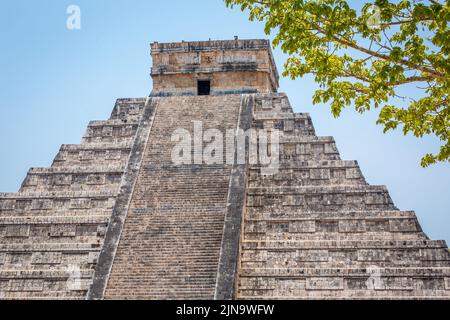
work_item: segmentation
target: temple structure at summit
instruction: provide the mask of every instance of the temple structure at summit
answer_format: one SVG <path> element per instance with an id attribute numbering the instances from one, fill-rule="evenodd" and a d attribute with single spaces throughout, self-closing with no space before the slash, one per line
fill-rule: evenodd
<path id="1" fill-rule="evenodd" d="M 50 168 L 31 168 L 17 193 L 0 193 L 0 299 L 446 299 L 450 298 L 450 256 L 445 242 L 430 240 L 422 230 L 414 212 L 396 209 L 386 187 L 367 184 L 356 161 L 342 160 L 333 137 L 318 137 L 308 113 L 295 113 L 286 95 L 278 92 L 278 73 L 268 40 L 233 40 L 151 44 L 153 89 L 148 97 L 117 100 L 109 120 L 90 122 L 80 144 L 62 146 Z M 280 132 L 278 170 L 270 174 L 264 171 L 263 164 L 230 162 L 210 163 L 173 163 L 174 132 L 180 128 L 193 133 L 195 123 L 202 123 L 202 130 L 263 130 Z"/>

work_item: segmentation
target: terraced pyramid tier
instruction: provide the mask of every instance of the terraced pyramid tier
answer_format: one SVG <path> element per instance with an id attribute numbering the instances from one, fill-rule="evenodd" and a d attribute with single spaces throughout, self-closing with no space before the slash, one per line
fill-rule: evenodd
<path id="1" fill-rule="evenodd" d="M 228 164 L 199 165 L 189 164 L 177 165 L 173 163 L 172 154 L 175 144 L 171 138 L 176 129 L 184 129 L 191 133 L 194 132 L 194 121 L 202 122 L 204 131 L 210 128 L 224 132 L 237 129 L 241 104 L 241 95 L 225 95 L 212 97 L 183 97 L 157 98 L 156 112 L 133 193 L 108 281 L 104 297 L 108 299 L 126 298 L 133 299 L 214 299 L 216 284 L 232 166 Z"/>
<path id="2" fill-rule="evenodd" d="M 146 99 L 125 99 L 117 101 L 110 119 L 106 121 L 94 121 L 90 123 L 81 145 L 63 145 L 50 168 L 31 168 L 19 192 L 10 194 L 0 194 L 0 299 L 84 299 L 90 286 L 99 254 L 127 164 L 131 149 L 136 140 L 136 133 L 146 105 Z"/>
<path id="3" fill-rule="evenodd" d="M 405 299 L 450 298 L 450 258 L 445 241 L 431 241 L 422 231 L 414 213 L 399 211 L 394 205 L 385 186 L 368 186 L 356 161 L 342 161 L 332 137 L 316 137 L 310 117 L 305 114 L 294 114 L 285 95 L 270 94 L 256 96 L 256 106 L 254 128 L 276 128 L 283 131 L 281 142 L 281 164 L 278 172 L 273 175 L 263 175 L 259 166 L 250 166 L 247 194 L 247 204 L 244 218 L 238 274 L 237 295 L 238 299 Z"/>

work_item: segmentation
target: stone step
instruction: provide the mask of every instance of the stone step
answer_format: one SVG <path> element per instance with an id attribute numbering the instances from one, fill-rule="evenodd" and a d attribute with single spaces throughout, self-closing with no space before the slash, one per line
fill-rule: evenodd
<path id="1" fill-rule="evenodd" d="M 202 121 L 204 131 L 209 128 L 219 129 L 223 133 L 228 129 L 236 129 L 241 99 L 241 95 L 229 95 L 225 96 L 195 97 L 171 97 L 159 99 L 155 117 L 139 175 L 138 181 L 119 245 L 106 292 L 106 299 L 126 295 L 135 298 L 181 298 L 185 296 L 193 298 L 213 298 L 219 258 L 226 209 L 231 166 L 221 165 L 208 166 L 198 165 L 173 166 L 171 155 L 175 143 L 170 141 L 174 131 L 181 128 L 193 133 L 193 121 Z"/>
<path id="2" fill-rule="evenodd" d="M 314 165 L 291 168 L 283 166 L 277 169 L 273 175 L 264 175 L 260 168 L 251 167 L 249 174 L 249 188 L 259 187 L 300 186 L 341 185 L 367 185 L 367 184 L 357 164 L 350 166 L 348 162 L 338 161 L 326 161 L 324 162 L 318 162 Z"/>
<path id="3" fill-rule="evenodd" d="M 103 128 L 108 126 L 115 127 L 122 127 L 138 125 L 140 120 L 136 121 L 130 121 L 126 119 L 109 119 L 107 120 L 94 120 L 89 122 L 88 127 L 93 129 L 98 128 Z"/>
<path id="4" fill-rule="evenodd" d="M 260 93 L 255 96 L 255 105 L 254 109 L 255 113 L 263 111 L 268 112 L 292 112 L 292 107 L 286 94 L 284 93 Z"/>
<path id="5" fill-rule="evenodd" d="M 43 242 L 37 243 L 26 243 L 0 244 L 0 252 L 55 252 L 74 253 L 97 252 L 101 251 L 101 246 L 97 243 L 65 243 L 60 241 L 57 243 L 47 243 Z"/>
<path id="6" fill-rule="evenodd" d="M 114 119 L 116 120 L 100 121 L 94 121 L 90 122 L 83 138 L 83 143 L 102 142 L 108 142 L 108 138 L 112 140 L 117 139 L 114 141 L 119 141 L 124 138 L 133 138 L 137 131 L 138 126 L 138 122 L 125 122 L 122 120 Z"/>
<path id="7" fill-rule="evenodd" d="M 133 98 L 131 99 L 117 99 L 116 103 L 112 112 L 110 120 L 124 120 L 128 121 L 133 122 L 139 121 L 143 112 L 145 105 L 149 98 Z"/>
<path id="8" fill-rule="evenodd" d="M 101 216 L 105 217 L 109 219 L 111 213 L 112 207 L 105 206 L 107 208 L 96 207 L 92 207 L 88 209 L 73 209 L 67 210 L 67 208 L 54 208 L 50 211 L 47 209 L 41 209 L 31 210 L 31 203 L 25 200 L 27 207 L 24 203 L 20 203 L 20 207 L 17 206 L 13 209 L 6 209 L 4 210 L 0 209 L 0 217 L 7 218 L 28 217 L 32 216 L 33 217 L 62 217 L 62 219 L 69 218 L 69 224 L 71 217 L 80 216 L 80 217 Z"/>
<path id="9" fill-rule="evenodd" d="M 337 241 L 352 240 L 366 240 L 370 241 L 387 240 L 394 240 L 398 241 L 407 240 L 426 240 L 428 239 L 427 235 L 422 232 L 392 232 L 374 231 L 343 233 L 324 231 L 326 232 L 301 233 L 280 232 L 279 233 L 273 232 L 262 233 L 250 232 L 246 232 L 243 237 L 244 240 L 253 241 L 279 241 L 283 240 L 290 241 L 317 240 Z"/>
<path id="10" fill-rule="evenodd" d="M 44 300 L 45 301 L 80 301 L 86 299 L 87 290 L 81 291 L 77 291 L 72 293 L 68 293 L 63 291 L 57 291 L 51 292 L 53 291 L 39 292 L 11 292 L 0 294 L 0 298 L 7 300 L 21 300 L 40 301 Z"/>
<path id="11" fill-rule="evenodd" d="M 50 280 L 58 280 L 58 279 L 66 281 L 70 276 L 69 271 L 64 269 L 54 270 L 50 270 L 47 268 L 39 270 L 34 270 L 22 269 L 19 267 L 15 267 L 14 269 L 8 270 L 0 270 L 0 279 L 4 280 L 7 279 L 11 279 L 24 278 L 31 279 Z M 80 279 L 90 279 L 93 274 L 93 270 L 87 270 L 80 267 L 79 274 Z"/>
<path id="12" fill-rule="evenodd" d="M 101 198 L 114 197 L 116 194 L 116 192 L 108 190 L 92 191 L 85 191 L 81 190 L 79 191 L 37 191 L 35 192 L 31 191 L 27 192 L 9 193 L 0 193 L 0 200 L 6 200 L 11 199 L 16 200 L 39 199 L 54 199 L 65 198 L 69 199 L 84 198 Z"/>
<path id="13" fill-rule="evenodd" d="M 333 265 L 338 265 L 338 267 L 349 267 L 361 264 L 367 266 L 371 264 L 383 264 L 392 267 L 392 264 L 396 265 L 413 266 L 417 265 L 422 267 L 422 262 L 427 262 L 428 266 L 430 261 L 434 263 L 439 262 L 446 262 L 447 266 L 450 260 L 450 256 L 445 250 L 432 248 L 408 248 L 396 247 L 376 249 L 370 248 L 358 248 L 350 249 L 337 247 L 324 249 L 297 249 L 289 250 L 284 248 L 263 250 L 248 250 L 243 252 L 241 256 L 242 267 L 254 263 L 261 267 L 272 268 L 292 268 L 307 267 L 312 264 L 315 268 L 322 267 L 329 268 Z"/>
<path id="14" fill-rule="evenodd" d="M 295 114 L 291 112 L 258 111 L 254 113 L 253 129 L 277 130 L 281 133 L 286 133 L 298 135 L 308 135 L 315 136 L 315 132 L 314 127 L 310 118 L 308 114 Z"/>
<path id="15" fill-rule="evenodd" d="M 321 220 L 339 220 L 343 219 L 348 220 L 395 219 L 415 219 L 417 217 L 414 211 L 386 210 L 375 211 L 359 210 L 350 210 L 342 212 L 334 211 L 321 211 L 313 212 L 315 211 L 304 212 L 294 211 L 276 212 L 270 208 L 249 207 L 246 211 L 245 219 L 249 221 L 287 221 L 285 222 L 294 221 Z"/>
<path id="16" fill-rule="evenodd" d="M 104 165 L 108 164 L 113 165 L 125 165 L 120 161 L 126 161 L 129 156 L 131 148 L 131 141 L 124 143 L 89 143 L 77 145 L 63 145 L 57 155 L 52 166 L 59 166 L 73 167 L 82 164 L 86 167 L 96 165 Z"/>
<path id="17" fill-rule="evenodd" d="M 41 212 L 46 211 L 45 215 L 49 215 L 52 210 L 56 209 L 56 211 L 65 209 L 68 210 L 78 210 L 95 208 L 112 209 L 115 202 L 115 197 L 117 192 L 95 191 L 86 192 L 86 191 L 69 191 L 65 192 L 42 192 L 30 193 L 0 194 L 0 213 L 22 212 L 28 215 L 35 210 Z"/>
<path id="18" fill-rule="evenodd" d="M 378 297 L 387 298 L 387 297 L 404 299 L 410 297 L 415 297 L 430 298 L 435 296 L 442 297 L 450 297 L 450 292 L 447 279 L 440 276 L 436 276 L 428 273 L 424 276 L 416 275 L 409 276 L 401 275 L 375 277 L 367 272 L 362 275 L 356 275 L 350 274 L 319 276 L 320 275 L 308 276 L 299 276 L 295 277 L 291 276 L 285 279 L 279 277 L 275 278 L 241 278 L 240 281 L 241 286 L 239 291 L 242 296 L 267 297 L 278 297 L 303 299 L 334 298 L 342 299 L 351 298 L 362 298 L 369 299 Z"/>
<path id="19" fill-rule="evenodd" d="M 41 241 L 45 243 L 59 243 L 63 237 L 67 242 L 69 238 L 71 242 L 77 241 L 81 243 L 100 243 L 106 231 L 107 223 L 101 224 L 59 224 L 37 225 L 28 224 L 0 226 L 0 238 L 3 244 L 13 244 L 17 243 L 28 244 Z"/>
<path id="20" fill-rule="evenodd" d="M 19 193 L 0 193 L 0 299 L 83 299 L 86 295 L 103 244 L 103 240 L 124 170 L 143 109 L 143 104 L 131 106 L 138 101 L 118 102 L 112 114 L 113 120 L 91 122 L 81 145 L 62 145 L 51 168 L 31 168 Z M 68 287 L 68 280 L 71 276 L 71 271 L 79 268 L 80 286 L 75 289 Z"/>
<path id="21" fill-rule="evenodd" d="M 386 268 L 381 268 L 377 269 L 375 265 L 373 268 L 285 268 L 281 269 L 277 268 L 255 268 L 249 269 L 245 268 L 241 269 L 240 278 L 248 277 L 252 278 L 257 277 L 296 278 L 315 277 L 333 278 L 334 277 L 359 277 L 363 278 L 368 277 L 376 272 L 381 277 L 417 277 L 446 278 L 450 277 L 450 267 L 440 268 L 419 268 L 415 267 L 409 268 L 396 267 Z"/>
<path id="22" fill-rule="evenodd" d="M 337 291 L 333 290 L 307 291 L 295 291 L 295 294 L 285 293 L 287 289 L 279 290 L 279 296 L 273 293 L 274 290 L 242 290 L 239 294 L 239 299 L 246 300 L 264 300 L 268 299 L 279 300 L 380 300 L 378 301 L 387 300 L 448 300 L 450 295 L 447 291 L 441 290 L 419 290 L 415 291 L 407 290 L 386 290 L 382 291 L 368 290 L 344 290 Z"/>
<path id="23" fill-rule="evenodd" d="M 76 214 L 72 216 L 43 216 L 39 215 L 27 216 L 18 216 L 8 217 L 0 216 L 0 226 L 17 225 L 56 225 L 65 224 L 63 225 L 74 224 L 78 225 L 81 224 L 104 224 L 108 223 L 109 219 L 109 215 L 84 215 Z"/>
<path id="24" fill-rule="evenodd" d="M 314 261 L 305 261 L 298 259 L 286 258 L 282 255 L 277 255 L 272 252 L 270 260 L 262 260 L 261 256 L 248 257 L 242 260 L 240 266 L 244 268 L 292 268 L 370 268 L 375 265 L 380 268 L 393 268 L 391 267 L 406 268 L 416 267 L 425 268 L 439 268 L 448 267 L 449 263 L 449 259 L 434 260 L 409 260 L 408 255 L 412 252 L 404 252 L 404 256 L 401 251 L 395 251 L 383 252 L 389 256 L 385 261 L 367 260 L 349 259 L 358 255 L 354 252 L 340 251 L 334 251 L 327 256 L 328 260 L 324 257 L 322 262 L 316 259 L 309 258 Z M 417 254 L 410 256 L 416 259 Z"/>
<path id="25" fill-rule="evenodd" d="M 422 232 L 421 228 L 413 212 L 396 215 L 387 213 L 383 215 L 380 213 L 372 215 L 357 215 L 344 212 L 339 214 L 327 215 L 310 214 L 308 213 L 302 215 L 293 213 L 288 215 L 278 216 L 267 213 L 263 215 L 255 213 L 246 217 L 245 233 L 268 234 L 276 234 L 283 236 L 297 234 L 303 234 L 307 237 L 315 233 L 320 236 L 342 233 L 343 236 L 347 235 L 367 233 L 371 232 L 376 233 Z"/>
<path id="26" fill-rule="evenodd" d="M 362 185 L 360 186 L 329 186 L 271 187 L 248 188 L 247 207 L 253 207 L 272 208 L 279 211 L 294 210 L 301 212 L 314 211 L 342 211 L 365 210 L 396 210 L 396 209 L 385 186 L 378 186 Z"/>
<path id="27" fill-rule="evenodd" d="M 134 141 L 135 136 L 133 135 L 130 135 L 126 136 L 102 136 L 88 137 L 84 136 L 81 143 L 83 144 L 87 143 L 92 144 L 99 144 L 103 143 L 118 144 L 116 145 L 129 143 Z"/>
<path id="28" fill-rule="evenodd" d="M 121 153 L 118 157 L 108 154 L 102 153 L 91 159 L 82 159 L 77 156 L 71 158 L 73 159 L 55 160 L 52 164 L 52 168 L 61 169 L 67 169 L 71 170 L 82 169 L 80 170 L 88 169 L 94 166 L 101 164 L 107 164 L 111 166 L 116 166 L 125 167 L 128 161 L 128 156 L 122 155 Z M 114 160 L 112 157 L 116 157 Z"/>
<path id="29" fill-rule="evenodd" d="M 132 146 L 132 141 L 126 141 L 128 142 L 118 143 L 120 144 L 112 143 L 93 143 L 71 144 L 63 144 L 60 149 L 60 151 L 74 152 L 85 151 L 103 151 L 108 150 L 106 151 L 113 150 L 129 150 Z"/>
<path id="30" fill-rule="evenodd" d="M 116 167 L 106 167 L 92 168 L 32 168 L 28 173 L 19 192 L 25 193 L 35 191 L 53 191 L 88 190 L 90 189 L 95 191 L 102 187 L 106 189 L 114 190 L 117 189 L 121 181 L 124 168 Z"/>
<path id="31" fill-rule="evenodd" d="M 404 241 L 385 240 L 369 241 L 335 241 L 322 240 L 318 241 L 242 241 L 242 250 L 304 250 L 308 249 L 321 250 L 337 248 L 342 249 L 379 249 L 400 248 L 407 249 L 405 248 L 420 249 L 445 249 L 449 256 L 448 248 L 445 241 L 439 240 L 426 240 Z"/>
<path id="32" fill-rule="evenodd" d="M 280 162 L 283 166 L 285 162 L 293 165 L 299 162 L 318 160 L 326 161 L 327 160 L 340 160 L 340 156 L 333 137 L 320 137 L 308 135 L 296 135 L 295 133 L 289 134 L 285 132 L 284 134 L 280 136 L 279 142 Z"/>

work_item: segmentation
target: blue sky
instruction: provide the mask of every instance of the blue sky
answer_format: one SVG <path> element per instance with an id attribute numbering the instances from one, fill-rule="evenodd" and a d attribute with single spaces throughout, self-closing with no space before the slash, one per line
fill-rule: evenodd
<path id="1" fill-rule="evenodd" d="M 2 153 L 0 169 L 0 191 L 7 192 L 17 191 L 29 167 L 49 167 L 61 144 L 79 143 L 89 121 L 107 119 L 117 97 L 146 97 L 151 89 L 149 44 L 154 41 L 167 42 L 187 40 L 230 39 L 237 35 L 241 38 L 266 38 L 262 24 L 249 22 L 245 14 L 225 7 L 221 0 L 172 0 L 160 1 L 138 0 L 57 0 L 2 0 L 0 15 L 0 149 Z M 343 159 L 357 159 L 368 181 L 372 184 L 387 185 L 396 204 L 401 210 L 415 210 L 425 231 L 434 239 L 445 239 L 450 243 L 450 164 L 439 164 L 423 170 L 419 165 L 420 158 L 427 152 L 438 150 L 438 141 L 430 137 L 420 140 L 405 136 L 400 132 L 383 134 L 381 126 L 375 126 L 377 112 L 360 115 L 348 110 L 338 120 L 332 117 L 326 105 L 312 106 L 312 95 L 317 87 L 310 76 L 298 80 L 282 79 L 280 91 L 287 93 L 296 112 L 311 112 L 318 135 L 335 136 Z M 66 8 L 72 4 L 80 5 L 82 15 L 82 29 L 70 31 L 66 27 Z M 276 48 L 274 57 L 281 72 L 285 56 Z M 413 87 L 406 93 L 415 94 Z"/>

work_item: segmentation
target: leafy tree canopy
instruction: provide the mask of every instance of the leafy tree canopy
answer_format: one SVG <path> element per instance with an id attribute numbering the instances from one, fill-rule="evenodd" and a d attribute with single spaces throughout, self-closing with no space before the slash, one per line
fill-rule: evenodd
<path id="1" fill-rule="evenodd" d="M 338 117 L 344 107 L 353 106 L 360 114 L 373 108 L 381 108 L 377 123 L 384 126 L 384 132 L 401 127 L 405 135 L 410 133 L 419 138 L 425 135 L 435 135 L 442 143 L 438 153 L 425 155 L 421 163 L 424 168 L 435 162 L 450 162 L 450 105 L 449 101 L 450 85 L 450 0 L 400 0 L 396 1 L 378 0 L 363 3 L 361 8 L 355 8 L 358 1 L 332 0 L 225 0 L 227 6 L 239 5 L 242 10 L 249 10 L 250 20 L 265 21 L 265 33 L 275 32 L 274 46 L 281 45 L 282 50 L 289 55 L 283 75 L 293 79 L 312 73 L 320 87 L 313 96 L 313 103 L 330 103 L 333 116 Z M 401 96 L 401 87 L 413 84 L 419 98 Z M 403 107 L 392 105 L 397 97 L 406 101 Z"/>

